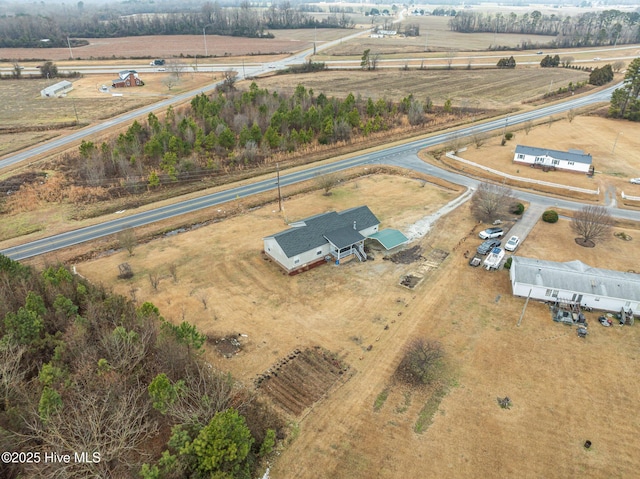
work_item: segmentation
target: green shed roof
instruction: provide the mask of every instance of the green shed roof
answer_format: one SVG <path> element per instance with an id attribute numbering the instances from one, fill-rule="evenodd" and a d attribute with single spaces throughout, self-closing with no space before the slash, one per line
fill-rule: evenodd
<path id="1" fill-rule="evenodd" d="M 398 230 L 394 229 L 385 229 L 368 236 L 367 238 L 374 239 L 378 241 L 387 251 L 398 246 L 409 242 L 409 240 L 403 233 Z"/>

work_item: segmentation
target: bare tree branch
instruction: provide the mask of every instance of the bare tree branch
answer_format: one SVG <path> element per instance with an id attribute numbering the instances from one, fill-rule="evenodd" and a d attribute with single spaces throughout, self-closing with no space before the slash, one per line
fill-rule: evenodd
<path id="1" fill-rule="evenodd" d="M 605 207 L 589 205 L 584 207 L 576 213 L 571 223 L 571 228 L 573 232 L 579 235 L 579 241 L 576 241 L 582 246 L 592 246 L 598 241 L 606 239 L 609 235 L 611 231 L 613 223 L 613 219 Z"/>
<path id="2" fill-rule="evenodd" d="M 515 200 L 512 190 L 504 186 L 488 183 L 481 183 L 471 199 L 471 211 L 473 215 L 477 220 L 485 222 L 492 222 L 507 214 Z"/>

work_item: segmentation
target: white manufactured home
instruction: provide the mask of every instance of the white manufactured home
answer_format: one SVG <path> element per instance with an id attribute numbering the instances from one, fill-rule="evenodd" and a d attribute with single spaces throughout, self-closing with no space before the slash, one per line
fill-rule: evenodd
<path id="1" fill-rule="evenodd" d="M 600 310 L 616 312 L 632 310 L 634 312 L 640 312 L 640 274 L 630 273 L 591 267 L 577 260 L 566 262 L 556 262 L 513 256 L 510 272 L 513 295 L 551 302 L 571 303 Z"/>
<path id="2" fill-rule="evenodd" d="M 592 170 L 592 156 L 580 150 L 572 149 L 568 151 L 562 151 L 519 145 L 517 145 L 514 156 L 513 163 L 519 163 L 528 164 L 533 167 L 537 167 L 545 169 L 556 169 L 584 173 L 590 173 Z"/>
<path id="3" fill-rule="evenodd" d="M 400 232 L 396 230 L 378 231 L 380 222 L 367 206 L 360 206 L 340 212 L 330 212 L 319 214 L 291 224 L 289 229 L 264 238 L 264 253 L 290 274 L 305 270 L 333 259 L 338 265 L 342 259 L 353 256 L 362 261 L 366 260 L 367 256 L 364 250 L 364 241 L 368 238 L 376 239 L 387 249 L 406 243 L 408 239 Z"/>
<path id="4" fill-rule="evenodd" d="M 49 86 L 41 90 L 41 97 L 45 98 L 62 96 L 73 89 L 73 85 L 70 81 L 64 80 Z"/>

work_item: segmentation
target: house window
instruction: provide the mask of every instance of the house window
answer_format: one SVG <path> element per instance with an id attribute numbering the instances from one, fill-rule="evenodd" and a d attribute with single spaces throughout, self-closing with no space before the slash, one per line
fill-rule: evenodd
<path id="1" fill-rule="evenodd" d="M 557 290 L 553 290 L 552 295 L 552 297 L 557 298 L 558 296 L 559 291 Z"/>
<path id="2" fill-rule="evenodd" d="M 600 298 L 597 298 L 596 296 L 595 301 L 600 301 Z"/>
<path id="3" fill-rule="evenodd" d="M 319 255 L 323 254 L 322 253 L 322 249 L 319 249 L 316 254 Z"/>
<path id="4" fill-rule="evenodd" d="M 569 161 L 567 164 L 570 166 L 574 165 L 574 162 L 573 161 Z"/>
<path id="5" fill-rule="evenodd" d="M 554 160 L 556 159 L 552 160 L 552 164 L 554 165 L 558 165 L 559 164 L 559 160 Z"/>
<path id="6" fill-rule="evenodd" d="M 552 290 L 550 289 L 546 289 L 545 296 L 551 296 Z"/>
<path id="7" fill-rule="evenodd" d="M 300 259 L 299 257 L 295 257 L 294 260 L 294 264 L 298 264 L 300 263 Z"/>
<path id="8" fill-rule="evenodd" d="M 519 159 L 524 159 L 524 154 L 518 154 L 517 157 Z"/>

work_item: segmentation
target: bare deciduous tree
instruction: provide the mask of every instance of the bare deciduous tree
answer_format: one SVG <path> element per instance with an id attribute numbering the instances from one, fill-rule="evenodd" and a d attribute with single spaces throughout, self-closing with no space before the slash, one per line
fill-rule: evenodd
<path id="1" fill-rule="evenodd" d="M 132 228 L 125 228 L 118 233 L 118 240 L 121 248 L 127 249 L 129 256 L 133 256 L 133 251 L 137 243 L 135 232 Z"/>
<path id="2" fill-rule="evenodd" d="M 525 133 L 527 136 L 533 127 L 533 123 L 530 119 L 523 124 L 523 128 L 525 132 Z"/>
<path id="3" fill-rule="evenodd" d="M 0 386 L 4 404 L 4 411 L 8 411 L 10 407 L 11 397 L 14 392 L 21 383 L 28 369 L 21 366 L 22 357 L 26 350 L 26 346 L 18 344 L 5 338 L 3 341 L 0 341 Z"/>
<path id="4" fill-rule="evenodd" d="M 606 239 L 610 233 L 613 225 L 613 219 L 606 208 L 601 206 L 587 205 L 580 210 L 575 214 L 571 223 L 571 230 L 580 236 L 575 240 L 580 246 L 593 247 L 597 241 Z"/>
<path id="5" fill-rule="evenodd" d="M 507 214 L 515 200 L 512 190 L 504 186 L 490 183 L 481 183 L 471 199 L 471 211 L 473 215 L 477 220 L 485 222 L 491 222 Z"/>
<path id="6" fill-rule="evenodd" d="M 452 64 L 454 59 L 457 55 L 457 51 L 453 49 L 449 49 L 446 54 L 446 58 L 447 68 L 450 69 L 452 68 Z"/>
<path id="7" fill-rule="evenodd" d="M 620 72 L 621 70 L 625 68 L 626 65 L 624 61 L 620 60 L 613 62 L 612 67 L 613 71 L 616 73 Z"/>
<path id="8" fill-rule="evenodd" d="M 444 352 L 441 343 L 435 340 L 415 339 L 407 347 L 403 358 L 395 373 L 398 378 L 411 384 L 429 384 L 435 381 L 438 377 L 441 369 Z"/>
<path id="9" fill-rule="evenodd" d="M 150 272 L 148 275 L 150 283 L 150 284 L 154 290 L 155 291 L 157 291 L 160 280 L 160 276 L 159 273 L 155 272 Z"/>
<path id="10" fill-rule="evenodd" d="M 478 148 L 479 148 L 484 144 L 488 137 L 486 133 L 478 132 L 477 132 L 472 135 L 472 139 L 477 149 Z"/>
<path id="11" fill-rule="evenodd" d="M 566 56 L 561 58 L 561 65 L 565 68 L 569 67 L 574 60 L 575 60 L 574 57 L 570 56 Z"/>
<path id="12" fill-rule="evenodd" d="M 331 196 L 330 190 L 340 181 L 340 177 L 335 173 L 324 173 L 326 174 L 321 174 L 316 177 L 316 182 L 318 187 L 324 190 L 324 196 Z"/>
<path id="13" fill-rule="evenodd" d="M 178 281 L 177 264 L 175 263 L 170 263 L 168 266 L 169 273 L 171 276 L 174 283 L 177 283 Z"/>
<path id="14" fill-rule="evenodd" d="M 128 477 L 127 470 L 141 466 L 136 463 L 141 447 L 157 432 L 157 424 L 151 419 L 150 406 L 144 384 L 129 386 L 118 382 L 105 384 L 101 387 L 82 387 L 78 385 L 65 396 L 64 407 L 49 416 L 46 421 L 42 421 L 35 412 L 25 422 L 30 434 L 43 451 L 55 451 L 88 452 L 87 462 L 72 460 L 68 462 L 42 462 L 28 465 L 27 477 L 67 478 L 74 477 Z M 99 462 L 93 462 L 92 452 L 99 452 Z"/>
<path id="15" fill-rule="evenodd" d="M 570 109 L 567 113 L 567 118 L 570 124 L 572 122 L 576 116 L 576 112 L 574 109 Z"/>
<path id="16" fill-rule="evenodd" d="M 370 69 L 371 70 L 376 70 L 381 57 L 380 53 L 372 53 L 369 55 Z"/>

